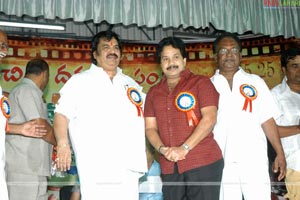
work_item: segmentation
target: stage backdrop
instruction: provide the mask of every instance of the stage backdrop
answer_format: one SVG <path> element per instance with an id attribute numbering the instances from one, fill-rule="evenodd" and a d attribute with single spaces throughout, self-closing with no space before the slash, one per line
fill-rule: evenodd
<path id="1" fill-rule="evenodd" d="M 57 93 L 72 75 L 89 68 L 91 62 L 90 43 L 85 41 L 71 40 L 60 40 L 40 38 L 9 37 L 9 55 L 4 60 L 1 66 L 1 78 L 0 83 L 2 87 L 3 91 L 10 92 L 13 87 L 24 77 L 25 67 L 28 61 L 34 58 L 39 57 L 44 59 L 50 64 L 50 76 L 49 83 L 45 91 L 45 98 L 48 104 L 49 117 L 52 122 L 55 106 L 58 97 Z M 242 44 L 243 46 L 242 52 L 243 56 L 241 65 L 247 71 L 258 75 L 264 79 L 270 88 L 281 82 L 283 76 L 280 65 L 280 52 L 287 46 L 299 42 L 297 39 L 290 39 L 286 40 L 281 37 L 275 38 L 266 38 L 243 40 Z M 140 44 L 125 43 L 123 46 L 123 56 L 121 64 L 122 70 L 144 87 L 144 92 L 147 92 L 151 86 L 155 85 L 161 79 L 161 69 L 157 63 L 155 55 L 156 45 L 150 44 Z M 201 74 L 209 77 L 213 75 L 216 68 L 213 56 L 212 47 L 212 43 L 188 43 L 187 48 L 188 55 L 187 62 L 187 67 L 196 74 Z M 67 173 L 64 177 L 53 175 L 50 179 L 48 184 L 54 186 L 72 185 L 78 184 L 78 180 L 74 158 L 72 163 L 72 170 Z"/>
<path id="2" fill-rule="evenodd" d="M 91 62 L 90 53 L 90 43 L 86 41 L 49 39 L 41 38 L 13 37 L 9 37 L 9 55 L 4 60 L 1 66 L 1 79 L 0 83 L 4 91 L 9 92 L 23 78 L 25 70 L 26 63 L 30 60 L 36 57 L 40 57 L 46 60 L 50 66 L 50 80 L 45 92 L 45 98 L 47 102 L 52 102 L 52 96 L 56 93 L 58 93 L 60 89 L 73 74 L 78 73 L 88 68 Z M 263 78 L 271 89 L 281 81 L 283 77 L 280 66 L 280 53 L 282 49 L 291 44 L 299 41 L 296 39 L 285 39 L 281 37 L 273 38 L 264 37 L 264 38 L 244 40 L 242 42 L 243 48 L 242 52 L 243 56 L 242 63 L 242 67 L 247 71 L 251 73 L 257 74 Z M 139 44 L 125 43 L 123 46 L 123 57 L 121 63 L 124 72 L 129 75 L 144 87 L 144 91 L 147 92 L 149 88 L 157 83 L 161 77 L 161 71 L 155 57 L 156 45 L 152 44 Z M 187 43 L 187 50 L 188 53 L 187 66 L 193 73 L 209 76 L 213 75 L 216 67 L 214 62 L 212 48 L 212 43 Z"/>

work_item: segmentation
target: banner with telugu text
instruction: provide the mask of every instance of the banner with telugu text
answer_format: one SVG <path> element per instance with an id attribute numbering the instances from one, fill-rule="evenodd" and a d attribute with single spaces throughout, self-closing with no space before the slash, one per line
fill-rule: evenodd
<path id="1" fill-rule="evenodd" d="M 86 41 L 72 40 L 66 40 L 39 38 L 15 37 L 9 37 L 9 54 L 3 61 L 1 68 L 1 78 L 0 83 L 2 87 L 3 91 L 10 92 L 13 87 L 23 78 L 27 62 L 36 57 L 40 57 L 46 60 L 50 66 L 50 76 L 49 83 L 45 91 L 45 97 L 47 102 L 51 102 L 54 94 L 59 92 L 60 89 L 73 74 L 78 73 L 88 68 L 91 62 L 90 49 L 90 43 Z M 300 41 L 296 39 L 285 39 L 281 37 L 273 38 L 263 37 L 265 38 L 242 40 L 243 50 L 242 67 L 247 71 L 261 76 L 271 88 L 280 82 L 283 76 L 280 66 L 280 53 L 287 45 Z M 130 76 L 143 86 L 145 92 L 159 81 L 162 73 L 155 57 L 156 45 L 152 44 L 139 44 L 126 43 L 123 46 L 123 57 L 121 62 L 121 66 L 124 72 Z M 216 68 L 212 48 L 212 43 L 188 43 L 186 48 L 188 53 L 187 66 L 193 73 L 209 76 L 213 75 Z"/>

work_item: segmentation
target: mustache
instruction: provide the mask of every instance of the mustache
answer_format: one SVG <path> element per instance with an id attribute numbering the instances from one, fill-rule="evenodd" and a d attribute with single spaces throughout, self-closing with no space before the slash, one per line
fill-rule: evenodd
<path id="1" fill-rule="evenodd" d="M 169 70 L 173 68 L 174 69 L 178 69 L 180 67 L 177 65 L 171 65 L 169 66 L 165 69 Z"/>
<path id="2" fill-rule="evenodd" d="M 118 55 L 114 53 L 110 53 L 112 54 L 108 54 L 107 57 L 114 56 L 116 58 L 118 58 Z"/>
<path id="3" fill-rule="evenodd" d="M 230 62 L 234 62 L 235 60 L 236 59 L 229 58 L 222 60 L 225 62 L 229 61 Z"/>
<path id="4" fill-rule="evenodd" d="M 6 56 L 7 54 L 3 52 L 0 52 L 0 57 L 2 58 Z"/>

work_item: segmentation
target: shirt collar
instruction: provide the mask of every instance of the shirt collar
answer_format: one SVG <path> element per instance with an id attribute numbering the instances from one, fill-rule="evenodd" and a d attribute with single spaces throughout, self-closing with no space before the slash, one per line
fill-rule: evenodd
<path id="1" fill-rule="evenodd" d="M 243 69 L 239 66 L 238 70 L 236 71 L 234 75 L 243 71 Z M 221 75 L 223 74 L 220 74 L 220 70 L 218 68 L 215 72 L 215 75 Z"/>
<path id="2" fill-rule="evenodd" d="M 22 82 L 30 85 L 34 87 L 42 92 L 42 91 L 31 79 L 27 78 L 23 78 Z"/>
<path id="3" fill-rule="evenodd" d="M 291 90 L 287 83 L 287 78 L 285 75 L 281 83 L 281 88 L 282 92 L 295 92 Z"/>
<path id="4" fill-rule="evenodd" d="M 101 72 L 99 71 L 104 72 L 105 72 L 102 67 L 100 67 L 92 63 L 90 67 L 90 68 L 92 71 L 96 71 Z M 122 73 L 122 69 L 119 67 L 117 67 L 117 71 L 116 76 Z"/>

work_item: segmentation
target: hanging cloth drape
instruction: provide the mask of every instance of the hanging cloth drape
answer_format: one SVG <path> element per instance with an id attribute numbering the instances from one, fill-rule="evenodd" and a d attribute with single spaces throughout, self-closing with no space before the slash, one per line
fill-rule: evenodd
<path id="1" fill-rule="evenodd" d="M 179 27 L 188 28 L 186 27 L 203 28 L 208 27 L 210 22 L 216 29 L 243 34 L 247 31 L 273 36 L 277 36 L 282 35 L 286 38 L 294 36 L 300 38 L 300 18 L 299 14 L 300 10 L 300 5 L 293 5 L 294 0 L 0 0 L 0 11 L 8 15 L 22 16 L 27 15 L 33 17 L 43 17 L 46 19 L 72 19 L 77 22 L 82 22 L 91 20 L 95 23 L 106 21 L 111 24 L 121 24 L 128 25 L 135 24 L 141 27 L 155 27 L 160 25 L 164 28 L 171 27 Z M 269 6 L 268 2 L 273 2 L 273 6 Z"/>

